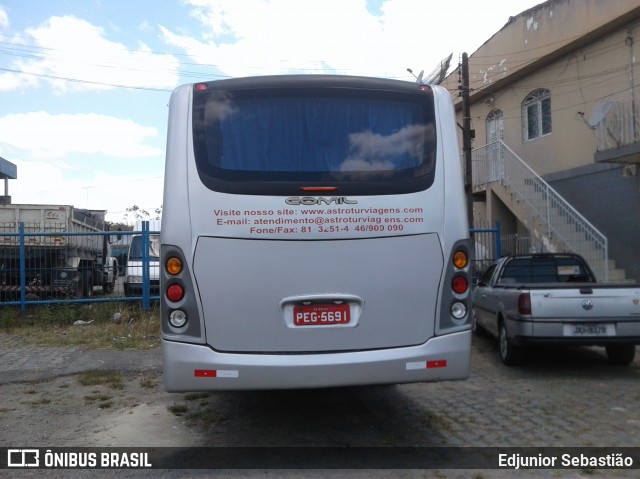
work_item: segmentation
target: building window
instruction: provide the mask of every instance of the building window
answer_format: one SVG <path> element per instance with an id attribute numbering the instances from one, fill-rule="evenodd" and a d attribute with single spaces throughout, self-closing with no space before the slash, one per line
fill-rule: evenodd
<path id="1" fill-rule="evenodd" d="M 538 89 L 529 94 L 522 103 L 522 109 L 523 131 L 525 141 L 534 139 L 551 133 L 551 102 L 549 90 L 543 89 Z"/>

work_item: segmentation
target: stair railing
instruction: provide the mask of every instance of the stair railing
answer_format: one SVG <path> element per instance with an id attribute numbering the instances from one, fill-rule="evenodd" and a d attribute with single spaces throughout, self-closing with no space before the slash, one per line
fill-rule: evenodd
<path id="1" fill-rule="evenodd" d="M 534 223 L 544 228 L 543 250 L 573 252 L 580 254 L 589 264 L 600 281 L 608 282 L 608 245 L 607 238 L 533 170 L 502 141 L 499 140 L 473 150 L 472 161 L 473 191 L 484 191 L 490 183 L 498 182 L 529 212 Z"/>

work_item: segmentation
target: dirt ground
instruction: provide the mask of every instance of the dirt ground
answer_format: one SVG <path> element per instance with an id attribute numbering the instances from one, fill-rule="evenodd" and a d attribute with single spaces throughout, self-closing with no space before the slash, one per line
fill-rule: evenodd
<path id="1" fill-rule="evenodd" d="M 165 393 L 157 372 L 145 373 L 117 373 L 121 379 L 116 388 L 109 384 L 81 384 L 82 375 L 54 378 L 50 380 L 7 384 L 1 386 L 0 409 L 0 442 L 8 447 L 61 447 L 68 446 L 81 447 L 108 446 L 112 447 L 159 446 L 191 445 L 198 444 L 197 435 L 187 424 L 179 406 L 176 414 L 167 412 L 175 405 L 188 405 L 194 401 L 203 402 L 202 398 L 186 401 L 183 396 Z"/>

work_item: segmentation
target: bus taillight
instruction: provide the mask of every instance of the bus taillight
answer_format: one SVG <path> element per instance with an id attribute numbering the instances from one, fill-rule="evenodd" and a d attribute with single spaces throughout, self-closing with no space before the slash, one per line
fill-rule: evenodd
<path id="1" fill-rule="evenodd" d="M 187 317 L 184 311 L 180 310 L 173 310 L 169 316 L 169 320 L 170 324 L 176 328 L 180 328 L 184 326 L 187 322 Z"/>
<path id="2" fill-rule="evenodd" d="M 466 277 L 464 276 L 457 276 L 453 278 L 452 283 L 452 290 L 457 294 L 464 294 L 468 289 L 468 282 Z"/>
<path id="3" fill-rule="evenodd" d="M 177 302 L 181 300 L 184 296 L 184 290 L 181 285 L 176 284 L 172 284 L 167 288 L 166 295 L 169 300 L 173 302 Z"/>
<path id="4" fill-rule="evenodd" d="M 467 266 L 468 262 L 468 257 L 467 255 L 464 251 L 460 250 L 453 255 L 453 265 L 458 269 L 463 269 Z"/>
<path id="5" fill-rule="evenodd" d="M 166 271 L 170 274 L 175 276 L 181 272 L 183 268 L 182 261 L 178 258 L 173 256 L 166 260 L 165 267 Z"/>

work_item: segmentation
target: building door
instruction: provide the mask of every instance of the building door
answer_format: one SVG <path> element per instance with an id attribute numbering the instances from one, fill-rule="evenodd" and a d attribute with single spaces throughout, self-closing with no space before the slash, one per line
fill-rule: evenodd
<path id="1" fill-rule="evenodd" d="M 497 181 L 502 178 L 503 166 L 503 147 L 501 142 L 504 138 L 504 130 L 503 111 L 496 109 L 490 112 L 486 120 L 486 135 L 487 145 L 489 145 L 486 169 L 487 173 L 487 182 Z"/>

